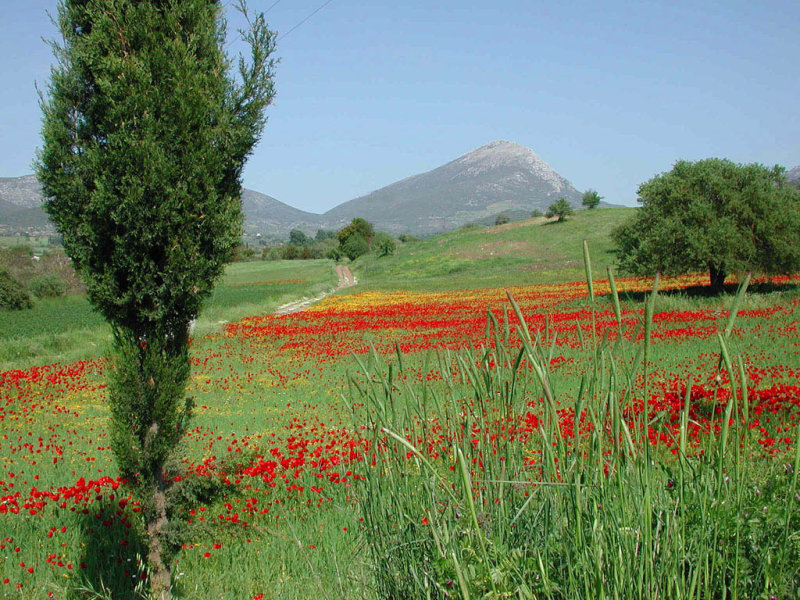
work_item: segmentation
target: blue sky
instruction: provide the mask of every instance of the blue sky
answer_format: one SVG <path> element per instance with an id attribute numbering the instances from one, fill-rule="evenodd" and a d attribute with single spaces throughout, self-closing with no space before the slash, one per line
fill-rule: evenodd
<path id="1" fill-rule="evenodd" d="M 595 188 L 610 202 L 635 204 L 637 185 L 682 159 L 695 160 L 715 156 L 790 168 L 800 164 L 800 1 L 737 2 L 629 2 L 435 1 L 334 0 L 278 43 L 277 96 L 264 135 L 244 171 L 244 185 L 299 208 L 317 213 L 410 175 L 429 170 L 497 138 L 529 146 L 580 190 Z M 0 1 L 0 177 L 28 174 L 39 139 L 40 117 L 34 83 L 45 86 L 53 57 L 42 39 L 56 35 L 45 11 L 55 12 L 56 0 Z M 251 11 L 266 10 L 271 28 L 285 33 L 322 5 L 323 0 L 249 0 Z M 238 20 L 230 5 L 227 10 L 233 26 Z M 229 50 L 239 48 L 233 33 Z"/>

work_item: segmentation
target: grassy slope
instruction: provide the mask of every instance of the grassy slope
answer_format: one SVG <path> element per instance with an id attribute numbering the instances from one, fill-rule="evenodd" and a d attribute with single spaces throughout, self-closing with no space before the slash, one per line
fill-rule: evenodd
<path id="1" fill-rule="evenodd" d="M 517 222 L 497 227 L 458 231 L 425 240 L 399 245 L 394 256 L 378 258 L 374 254 L 361 258 L 352 265 L 361 283 L 349 292 L 356 293 L 365 289 L 389 289 L 447 290 L 570 281 L 584 278 L 581 240 L 586 239 L 591 247 L 595 277 L 605 277 L 605 266 L 613 263 L 609 231 L 630 216 L 634 209 L 597 209 L 593 211 L 580 211 L 564 223 L 548 222 L 541 218 Z M 59 361 L 65 362 L 102 354 L 110 338 L 109 328 L 83 296 L 40 300 L 31 311 L 0 311 L 0 371 Z M 201 313 L 196 330 L 197 335 L 209 334 L 223 322 L 270 311 L 283 303 L 305 296 L 313 296 L 335 285 L 336 279 L 330 261 L 249 262 L 231 265 Z"/>
<path id="2" fill-rule="evenodd" d="M 54 362 L 68 362 L 102 354 L 111 336 L 109 327 L 84 296 L 72 296 L 38 301 L 32 310 L 20 311 L 0 310 L 0 371 Z M 255 314 L 266 313 L 287 302 L 303 296 L 312 296 L 335 287 L 337 279 L 330 260 L 310 261 L 252 262 L 231 264 L 202 311 L 195 330 L 195 335 L 203 335 L 212 331 L 224 322 Z"/>
<path id="3" fill-rule="evenodd" d="M 352 266 L 362 284 L 356 289 L 409 289 L 442 290 L 491 287 L 573 281 L 584 278 L 582 240 L 586 239 L 590 247 L 595 277 L 606 277 L 605 267 L 615 262 L 609 232 L 632 215 L 635 209 L 606 208 L 579 212 L 564 223 L 548 222 L 542 218 L 525 220 L 496 227 L 458 231 L 422 241 L 399 244 L 395 256 L 378 258 L 372 255 L 360 259 Z"/>

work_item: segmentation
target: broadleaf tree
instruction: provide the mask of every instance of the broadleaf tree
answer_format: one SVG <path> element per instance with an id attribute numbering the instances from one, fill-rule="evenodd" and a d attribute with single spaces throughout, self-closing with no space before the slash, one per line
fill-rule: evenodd
<path id="1" fill-rule="evenodd" d="M 583 193 L 582 199 L 582 205 L 588 209 L 593 209 L 597 207 L 603 198 L 597 191 L 590 189 Z"/>
<path id="2" fill-rule="evenodd" d="M 632 218 L 613 232 L 620 268 L 633 274 L 650 275 L 656 272 L 671 275 L 707 270 L 711 289 L 722 291 L 726 276 L 734 272 L 757 271 L 767 274 L 790 273 L 800 269 L 800 193 L 787 183 L 782 167 L 768 168 L 758 164 L 738 164 L 726 159 L 713 158 L 695 162 L 678 161 L 671 171 L 657 175 L 639 187 L 638 194 L 641 207 Z"/>
<path id="3" fill-rule="evenodd" d="M 565 197 L 561 197 L 549 206 L 545 215 L 548 218 L 557 217 L 557 222 L 561 223 L 565 221 L 566 217 L 573 214 L 573 209 Z"/>
<path id="4" fill-rule="evenodd" d="M 92 0 L 61 0 L 57 11 L 61 40 L 51 43 L 56 60 L 42 101 L 44 141 L 35 166 L 47 200 L 44 206 L 63 238 L 64 247 L 85 282 L 90 301 L 113 326 L 112 370 L 109 379 L 112 448 L 121 472 L 141 501 L 149 548 L 151 596 L 164 599 L 171 595 L 169 523 L 171 479 L 163 471 L 183 434 L 193 404 L 184 395 L 189 372 L 188 329 L 241 238 L 241 171 L 265 125 L 264 111 L 274 98 L 275 36 L 259 13 L 240 34 L 249 47 L 249 57 L 239 57 L 238 72 L 225 52 L 226 26 L 220 0 Z"/>
<path id="5" fill-rule="evenodd" d="M 342 255 L 346 256 L 352 261 L 370 250 L 375 233 L 373 224 L 363 218 L 357 217 L 352 220 L 351 223 L 340 230 L 336 234 L 339 241 L 339 250 Z"/>

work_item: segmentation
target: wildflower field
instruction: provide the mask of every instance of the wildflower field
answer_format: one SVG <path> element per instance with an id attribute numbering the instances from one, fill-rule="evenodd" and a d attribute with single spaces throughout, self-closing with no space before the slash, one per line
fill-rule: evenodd
<path id="1" fill-rule="evenodd" d="M 249 316 L 194 340 L 190 394 L 197 405 L 175 472 L 183 499 L 172 518 L 187 525 L 175 537 L 180 547 L 173 569 L 179 598 L 793 598 L 800 594 L 800 487 L 797 482 L 800 405 L 799 278 L 752 281 L 745 293 L 709 298 L 690 293 L 706 279 L 699 275 L 655 281 L 617 278 L 615 295 L 608 279 L 594 281 L 591 298 L 586 281 L 439 292 L 367 291 L 332 296 L 298 314 Z M 103 358 L 0 372 L 0 598 L 140 598 L 148 576 L 136 504 L 117 474 L 108 440 Z"/>

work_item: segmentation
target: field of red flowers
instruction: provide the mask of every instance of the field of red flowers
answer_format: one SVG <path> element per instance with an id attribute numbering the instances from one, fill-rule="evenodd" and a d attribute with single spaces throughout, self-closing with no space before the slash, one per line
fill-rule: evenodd
<path id="1" fill-rule="evenodd" d="M 174 571 L 186 594 L 203 588 L 209 597 L 251 598 L 306 597 L 313 592 L 334 595 L 343 584 L 341 572 L 369 590 L 367 570 L 359 556 L 364 543 L 354 490 L 370 465 L 372 434 L 354 425 L 353 414 L 369 410 L 349 396 L 350 374 L 360 375 L 356 358 L 373 352 L 396 364 L 398 350 L 405 360 L 397 385 L 437 384 L 445 379 L 442 368 L 458 370 L 447 351 L 478 353 L 503 338 L 518 348 L 517 321 L 504 288 L 435 293 L 367 292 L 332 297 L 299 314 L 251 316 L 193 343 L 193 372 L 189 393 L 197 402 L 194 424 L 185 441 L 183 471 L 176 475 L 227 489 L 221 500 L 188 504 L 175 517 L 198 528 L 183 543 Z M 146 578 L 136 504 L 117 474 L 108 442 L 103 358 L 67 364 L 53 364 L 0 374 L 0 597 L 65 597 L 116 590 L 114 597 L 134 597 L 135 586 Z M 746 409 L 738 416 L 753 435 L 759 453 L 784 460 L 797 441 L 800 410 L 800 347 L 797 279 L 772 280 L 770 291 L 747 295 L 728 342 L 738 358 L 733 378 L 720 364 L 717 336 L 726 328 L 730 299 L 691 298 L 680 291 L 705 282 L 700 276 L 662 280 L 654 315 L 648 378 L 637 375 L 641 393 L 619 400 L 628 427 L 634 431 L 646 411 L 650 445 L 665 457 L 677 453 L 685 401 L 688 397 L 688 447 L 699 453 L 722 432 L 730 391 L 738 388 Z M 608 298 L 608 281 L 595 282 L 596 304 L 588 303 L 586 282 L 510 288 L 529 328 L 547 349 L 550 375 L 560 403 L 558 428 L 564 439 L 578 439 L 594 428 L 589 416 L 570 407 L 582 374 L 591 368 L 591 348 L 643 339 L 644 295 L 653 287 L 650 279 L 617 280 L 623 302 L 620 323 Z M 522 445 L 539 430 L 544 400 L 532 395 L 528 409 L 497 429 Z M 410 440 L 434 459 L 452 450 L 452 432 L 433 424 L 426 439 Z M 476 442 L 487 432 L 473 431 Z"/>

